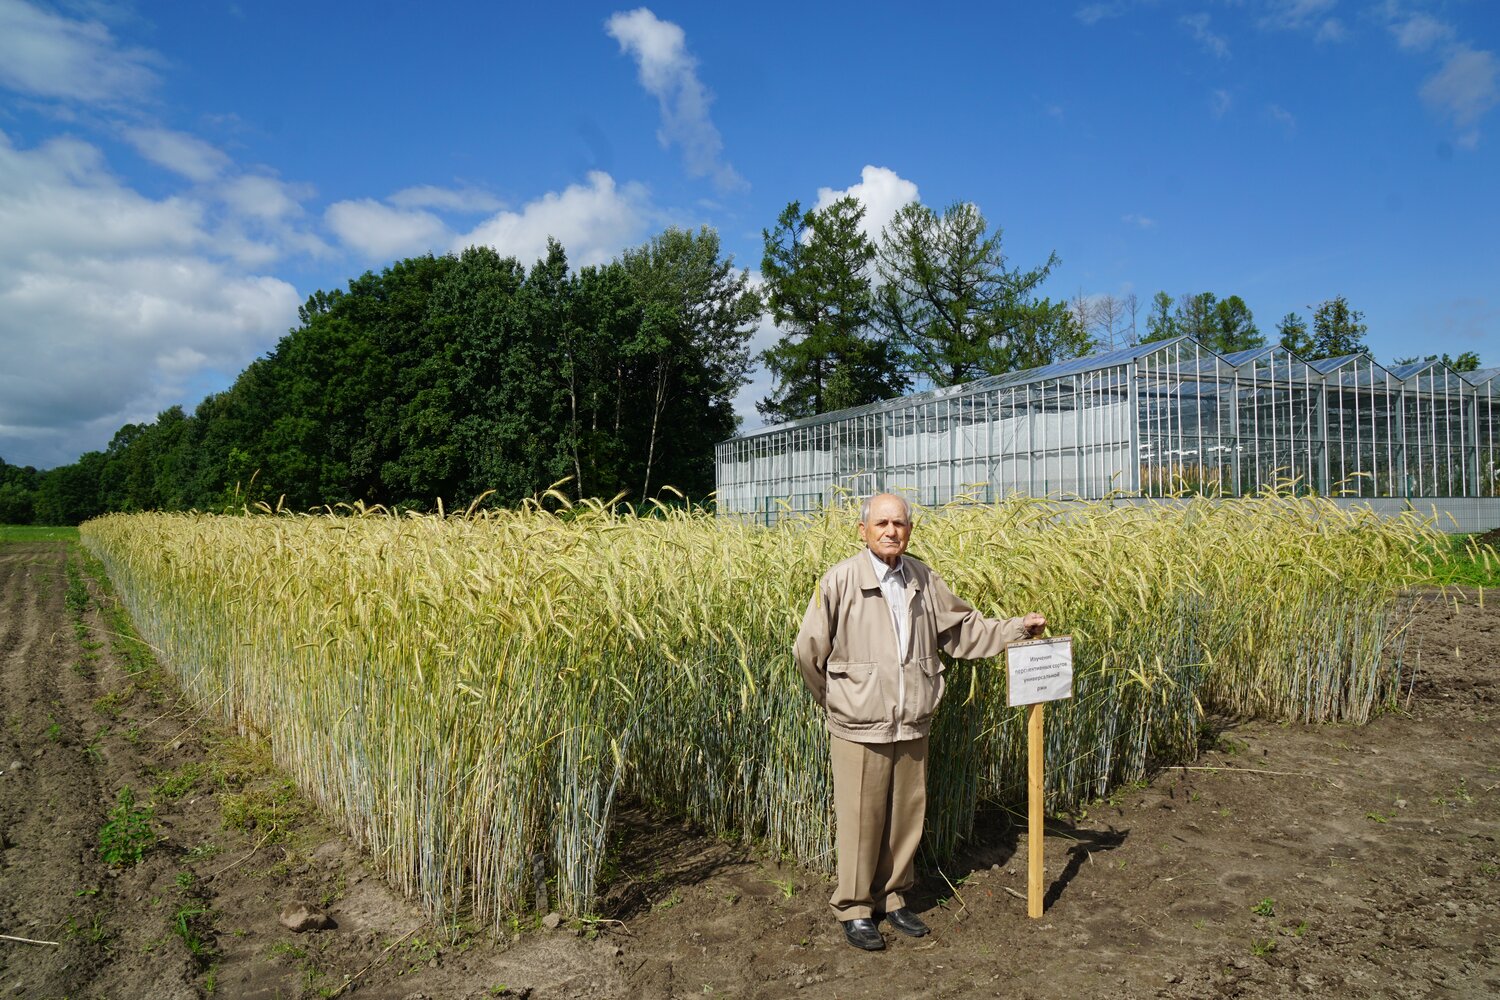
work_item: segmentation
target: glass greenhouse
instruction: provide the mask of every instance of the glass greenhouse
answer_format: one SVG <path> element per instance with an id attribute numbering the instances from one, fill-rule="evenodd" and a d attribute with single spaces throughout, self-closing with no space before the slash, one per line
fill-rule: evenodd
<path id="1" fill-rule="evenodd" d="M 1500 456 L 1500 368 L 1459 375 L 1438 361 L 1385 368 L 1365 353 L 1306 363 L 1277 345 L 1221 356 L 1186 336 L 979 380 L 752 431 L 718 444 L 716 458 L 719 510 L 769 520 L 786 511 L 816 510 L 840 495 L 898 491 L 927 506 L 965 497 L 988 503 L 1014 493 L 1063 499 L 1194 494 L 1240 497 L 1276 485 L 1316 494 L 1360 498 L 1496 498 Z"/>

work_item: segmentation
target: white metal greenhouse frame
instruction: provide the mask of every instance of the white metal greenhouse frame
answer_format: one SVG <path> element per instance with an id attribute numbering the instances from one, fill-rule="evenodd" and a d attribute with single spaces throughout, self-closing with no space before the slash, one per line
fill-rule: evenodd
<path id="1" fill-rule="evenodd" d="M 1160 497 L 1186 493 L 1230 497 L 1252 494 L 1277 484 L 1310 493 L 1372 501 L 1377 507 L 1394 509 L 1427 499 L 1481 521 L 1500 516 L 1500 500 L 1465 505 L 1448 500 L 1496 498 L 1500 458 L 1500 368 L 1459 375 L 1438 361 L 1386 368 L 1365 353 L 1307 363 L 1277 345 L 1220 356 L 1187 336 L 1016 372 L 759 429 L 720 443 L 715 451 L 719 511 L 769 521 L 784 513 L 816 510 L 842 496 L 898 491 L 927 506 L 964 498 L 988 503 L 1014 493 L 1051 498 Z"/>

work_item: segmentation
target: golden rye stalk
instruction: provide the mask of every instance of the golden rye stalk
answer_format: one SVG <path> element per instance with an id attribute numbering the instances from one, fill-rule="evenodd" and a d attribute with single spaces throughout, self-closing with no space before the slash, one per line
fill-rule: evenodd
<path id="1" fill-rule="evenodd" d="M 276 760 L 407 891 L 438 915 L 465 908 L 494 920 L 533 903 L 535 858 L 543 858 L 558 908 L 584 914 L 594 906 L 613 807 L 622 793 L 825 869 L 832 863 L 826 737 L 790 657 L 791 642 L 819 573 L 857 547 L 850 507 L 763 528 L 706 514 L 655 509 L 644 515 L 588 503 L 551 512 L 534 503 L 515 511 L 404 517 L 362 507 L 319 515 L 114 514 L 85 524 L 81 536 L 105 564 L 139 627 L 192 697 L 241 729 L 266 735 Z M 1361 721 L 1396 694 L 1409 607 L 1399 595 L 1422 576 L 1419 553 L 1435 534 L 1426 522 L 1342 511 L 1328 502 L 1270 494 L 1230 504 L 1191 499 L 1141 506 L 1012 500 L 992 506 L 964 505 L 920 513 L 913 553 L 936 565 L 957 592 L 991 615 L 1037 609 L 1075 636 L 1075 698 L 1048 711 L 1048 792 L 1054 809 L 1142 777 L 1153 762 L 1187 759 L 1195 752 L 1205 710 L 1288 719 Z M 1021 713 L 1006 708 L 999 662 L 949 665 L 949 694 L 934 732 L 927 848 L 941 857 L 971 832 L 979 799 L 1018 801 L 1025 782 Z"/>

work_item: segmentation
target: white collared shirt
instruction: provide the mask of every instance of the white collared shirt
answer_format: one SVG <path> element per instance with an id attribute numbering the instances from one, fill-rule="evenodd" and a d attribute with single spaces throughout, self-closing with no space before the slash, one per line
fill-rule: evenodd
<path id="1" fill-rule="evenodd" d="M 885 599 L 889 607 L 898 650 L 898 659 L 905 661 L 910 629 L 906 574 L 904 570 L 904 555 L 899 559 L 895 567 L 890 566 L 876 556 L 872 550 L 866 550 L 874 566 L 877 579 Z"/>

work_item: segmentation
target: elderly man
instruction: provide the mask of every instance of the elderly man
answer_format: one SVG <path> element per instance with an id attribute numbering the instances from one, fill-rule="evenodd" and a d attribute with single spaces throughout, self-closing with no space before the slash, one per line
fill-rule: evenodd
<path id="1" fill-rule="evenodd" d="M 918 938 L 929 929 L 907 906 L 906 895 L 914 885 L 914 860 L 924 823 L 928 737 L 932 716 L 944 692 L 942 651 L 960 659 L 996 656 L 1010 643 L 1041 632 L 1046 620 L 1037 612 L 1009 620 L 989 620 L 951 593 L 938 574 L 906 552 L 912 528 L 911 505 L 902 497 L 882 493 L 863 502 L 858 531 L 867 548 L 827 571 L 810 601 L 795 646 L 795 656 L 806 684 L 826 714 L 834 787 L 838 884 L 830 904 L 850 944 L 869 951 L 885 947 L 876 923 L 882 914 L 898 931 Z"/>

